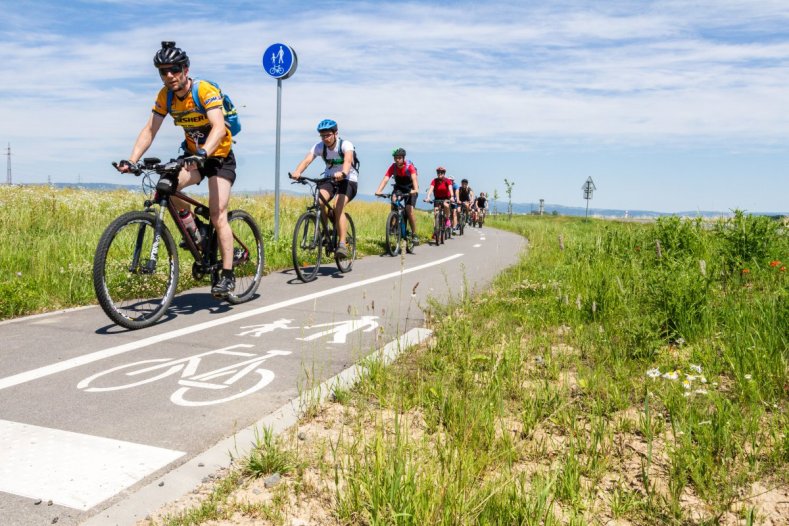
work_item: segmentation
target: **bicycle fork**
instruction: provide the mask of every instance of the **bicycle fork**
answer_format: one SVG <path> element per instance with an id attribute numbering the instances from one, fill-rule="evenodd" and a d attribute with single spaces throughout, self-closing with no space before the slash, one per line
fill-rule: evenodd
<path id="1" fill-rule="evenodd" d="M 164 221 L 164 212 L 166 205 L 166 201 L 162 201 L 160 205 L 154 225 L 153 239 L 148 259 L 143 268 L 139 268 L 140 258 L 145 235 L 146 225 L 143 223 L 139 224 L 136 242 L 129 271 L 133 273 L 139 271 L 144 274 L 152 274 L 155 270 L 158 256 L 159 246 L 161 240 Z"/>

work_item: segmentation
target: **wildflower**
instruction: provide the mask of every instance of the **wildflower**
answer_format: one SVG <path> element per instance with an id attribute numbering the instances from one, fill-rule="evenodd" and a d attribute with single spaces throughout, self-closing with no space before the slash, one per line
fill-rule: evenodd
<path id="1" fill-rule="evenodd" d="M 684 388 L 687 390 L 690 390 L 691 386 L 691 381 L 687 379 L 684 379 L 682 383 Z"/>
<path id="2" fill-rule="evenodd" d="M 700 378 L 701 383 L 706 384 L 707 382 L 707 381 L 706 377 L 702 376 Z M 717 385 L 716 383 L 715 385 Z"/>
<path id="3" fill-rule="evenodd" d="M 700 374 L 702 371 L 702 367 L 699 365 L 694 364 L 690 364 L 689 366 L 691 370 L 692 370 L 695 372 Z"/>
<path id="4" fill-rule="evenodd" d="M 676 371 L 664 373 L 662 377 L 669 380 L 677 380 L 679 377 L 679 371 L 675 370 Z"/>
<path id="5" fill-rule="evenodd" d="M 746 274 L 750 273 L 750 270 L 748 268 L 744 268 L 741 270 L 741 274 Z"/>
<path id="6" fill-rule="evenodd" d="M 651 378 L 657 378 L 661 376 L 661 374 L 658 368 L 649 369 L 646 373 L 647 376 Z"/>
<path id="7" fill-rule="evenodd" d="M 774 267 L 773 268 L 778 266 L 781 265 L 781 262 L 777 260 L 774 260 L 769 263 L 770 267 Z"/>
<path id="8" fill-rule="evenodd" d="M 752 380 L 752 375 L 750 374 L 746 374 L 745 373 L 744 378 L 749 381 Z"/>
<path id="9" fill-rule="evenodd" d="M 708 392 L 706 389 L 702 389 L 700 388 L 701 389 L 697 389 L 694 391 L 696 394 L 700 394 L 705 395 L 703 394 L 708 394 Z"/>
<path id="10" fill-rule="evenodd" d="M 680 347 L 682 347 L 686 342 L 686 340 L 684 338 L 680 337 L 681 338 L 676 339 L 676 344 Z"/>
<path id="11" fill-rule="evenodd" d="M 691 382 L 696 380 L 699 377 L 695 375 L 686 375 L 686 377 L 687 381 Z"/>
<path id="12" fill-rule="evenodd" d="M 22 277 L 22 272 L 18 272 L 20 271 L 16 272 L 16 276 L 18 277 Z"/>
<path id="13" fill-rule="evenodd" d="M 784 272 L 786 271 L 786 266 L 781 266 L 779 270 L 779 271 Z"/>

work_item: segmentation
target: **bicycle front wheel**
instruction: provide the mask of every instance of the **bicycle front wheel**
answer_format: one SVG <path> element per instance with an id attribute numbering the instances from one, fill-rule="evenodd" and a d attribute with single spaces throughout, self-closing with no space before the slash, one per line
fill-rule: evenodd
<path id="1" fill-rule="evenodd" d="M 400 226 L 399 215 L 397 211 L 391 211 L 386 220 L 386 233 L 385 231 L 386 249 L 388 254 L 393 257 L 398 255 L 400 251 L 401 230 Z"/>
<path id="2" fill-rule="evenodd" d="M 346 225 L 346 244 L 348 256 L 344 258 L 339 257 L 335 255 L 335 261 L 338 268 L 343 274 L 350 271 L 356 255 L 356 236 L 355 227 L 351 216 L 347 213 L 345 213 Z"/>
<path id="3" fill-rule="evenodd" d="M 235 291 L 227 296 L 228 303 L 238 304 L 248 301 L 253 297 L 261 282 L 264 265 L 264 249 L 260 230 L 255 220 L 246 212 L 242 210 L 233 210 L 228 213 L 228 221 L 233 233 L 233 266 L 236 283 Z"/>
<path id="4" fill-rule="evenodd" d="M 93 275 L 94 290 L 100 305 L 109 318 L 119 325 L 129 329 L 139 329 L 153 325 L 167 310 L 175 294 L 178 278 L 178 257 L 176 245 L 169 230 L 163 224 L 160 239 L 154 240 L 156 216 L 146 212 L 134 211 L 124 214 L 111 223 L 101 236 L 94 256 Z M 154 251 L 154 242 L 158 245 Z"/>
<path id="5" fill-rule="evenodd" d="M 322 244 L 322 239 L 318 223 L 318 218 L 315 212 L 310 211 L 303 214 L 299 217 L 294 230 L 292 246 L 292 260 L 297 276 L 304 282 L 308 282 L 315 279 L 320 268 Z"/>

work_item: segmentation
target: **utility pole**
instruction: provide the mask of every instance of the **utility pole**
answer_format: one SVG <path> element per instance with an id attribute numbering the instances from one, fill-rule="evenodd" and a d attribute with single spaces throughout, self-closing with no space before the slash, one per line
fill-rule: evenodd
<path id="1" fill-rule="evenodd" d="M 7 173 L 6 184 L 11 185 L 12 183 L 12 178 L 11 155 L 11 151 L 10 142 L 8 143 L 7 152 Z"/>

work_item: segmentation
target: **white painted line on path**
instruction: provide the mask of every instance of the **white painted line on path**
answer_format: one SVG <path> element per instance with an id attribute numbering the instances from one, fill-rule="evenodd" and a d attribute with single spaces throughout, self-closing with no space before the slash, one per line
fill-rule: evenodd
<path id="1" fill-rule="evenodd" d="M 245 312 L 230 315 L 189 327 L 185 327 L 180 329 L 95 352 L 0 379 L 0 390 L 25 383 L 118 355 L 217 326 L 313 300 L 400 276 L 445 263 L 452 260 L 463 256 L 462 252 L 448 257 L 418 266 L 390 273 L 360 281 L 286 300 Z"/>
<path id="2" fill-rule="evenodd" d="M 478 248 L 482 246 L 481 244 L 475 244 L 474 243 L 473 248 Z"/>
<path id="3" fill-rule="evenodd" d="M 0 491 L 19 496 L 49 500 L 56 504 L 79 510 L 87 510 L 122 491 L 150 474 L 183 456 L 184 452 L 176 451 L 111 439 L 8 421 L 0 419 L 0 449 L 3 453 L 3 460 L 0 464 Z"/>

